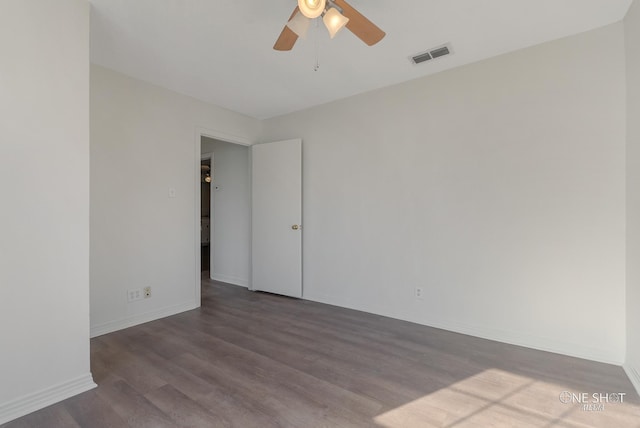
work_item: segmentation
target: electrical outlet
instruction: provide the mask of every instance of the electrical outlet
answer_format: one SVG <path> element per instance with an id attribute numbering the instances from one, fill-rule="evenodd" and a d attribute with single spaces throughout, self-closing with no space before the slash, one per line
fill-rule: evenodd
<path id="1" fill-rule="evenodd" d="M 423 288 L 421 287 L 416 287 L 414 293 L 416 298 L 418 299 L 422 299 L 423 297 Z"/>
<path id="2" fill-rule="evenodd" d="M 144 286 L 143 292 L 144 294 L 144 298 L 150 298 L 152 296 L 151 291 L 151 287 L 149 286 L 145 287 Z"/>
<path id="3" fill-rule="evenodd" d="M 131 289 L 127 291 L 127 298 L 128 302 L 132 302 L 134 301 L 141 300 L 143 297 L 143 292 L 141 288 L 136 288 L 138 289 Z"/>

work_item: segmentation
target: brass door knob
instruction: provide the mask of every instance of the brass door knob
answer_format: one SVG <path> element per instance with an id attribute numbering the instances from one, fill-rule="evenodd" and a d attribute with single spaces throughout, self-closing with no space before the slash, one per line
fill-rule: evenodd
<path id="1" fill-rule="evenodd" d="M 296 224 L 295 224 L 291 226 L 291 229 L 294 230 L 299 230 L 301 226 L 300 226 Z"/>

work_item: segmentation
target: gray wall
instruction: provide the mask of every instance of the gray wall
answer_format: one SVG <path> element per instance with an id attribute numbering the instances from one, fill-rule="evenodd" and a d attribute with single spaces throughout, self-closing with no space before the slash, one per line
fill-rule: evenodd
<path id="1" fill-rule="evenodd" d="M 424 78 L 265 121 L 264 141 L 303 138 L 304 226 L 304 289 L 306 298 L 513 343 L 613 363 L 623 363 L 625 351 L 625 71 L 623 25 L 619 23 L 575 36 L 544 44 Z M 414 287 L 424 287 L 424 299 L 414 298 Z M 588 320 L 607 320 L 587 324 Z"/>
<path id="2" fill-rule="evenodd" d="M 201 305 L 198 296 L 200 273 L 196 273 L 195 260 L 200 257 L 200 188 L 200 130 L 205 129 L 214 132 L 237 136 L 251 142 L 257 140 L 261 127 L 259 121 L 123 75 L 92 64 L 91 74 L 91 335 L 109 332 L 196 307 Z M 127 303 L 127 290 L 151 285 L 153 298 Z M 170 197 L 170 189 L 175 190 L 175 197 Z"/>
<path id="3" fill-rule="evenodd" d="M 626 296 L 627 318 L 627 355 L 625 367 L 636 388 L 640 392 L 640 3 L 636 0 L 633 4 L 625 19 L 625 32 L 627 75 L 627 291 Z"/>
<path id="4" fill-rule="evenodd" d="M 89 6 L 85 0 L 3 0 L 0 4 L 0 183 L 2 196 L 0 218 L 0 423 L 94 387 L 89 364 Z"/>

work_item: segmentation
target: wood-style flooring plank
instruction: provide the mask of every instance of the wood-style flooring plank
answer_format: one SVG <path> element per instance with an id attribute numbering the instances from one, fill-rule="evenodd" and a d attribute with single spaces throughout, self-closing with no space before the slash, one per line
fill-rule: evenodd
<path id="1" fill-rule="evenodd" d="M 41 411 L 35 412 L 26 416 L 20 420 L 11 428 L 36 428 L 40 427 L 57 428 L 78 428 L 79 426 L 64 406 L 51 406 Z"/>
<path id="2" fill-rule="evenodd" d="M 234 424 L 225 418 L 216 413 L 215 408 L 211 409 L 207 409 L 191 399 L 170 385 L 166 385 L 156 390 L 148 393 L 144 396 L 170 417 L 173 421 L 174 425 L 187 428 L 209 427 L 230 427 Z"/>
<path id="3" fill-rule="evenodd" d="M 54 406 L 64 406 L 68 411 L 78 425 L 82 427 L 101 428 L 121 428 L 130 426 L 114 409 L 112 404 L 102 399 L 95 389 L 71 398 Z"/>
<path id="4" fill-rule="evenodd" d="M 97 391 L 97 395 L 110 404 L 111 408 L 131 426 L 143 428 L 170 428 L 175 426 L 173 420 L 144 396 L 139 393 L 124 380 L 110 380 L 103 382 Z"/>

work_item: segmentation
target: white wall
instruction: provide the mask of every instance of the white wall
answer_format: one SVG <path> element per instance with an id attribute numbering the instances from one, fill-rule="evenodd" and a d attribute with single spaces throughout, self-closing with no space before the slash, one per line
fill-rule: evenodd
<path id="1" fill-rule="evenodd" d="M 5 0 L 0 3 L 0 184 L 2 196 L 0 214 L 0 424 L 93 387 L 89 363 L 89 4 L 83 0 Z"/>
<path id="2" fill-rule="evenodd" d="M 250 141 L 257 140 L 261 125 L 258 121 L 134 79 L 92 64 L 91 72 L 91 335 L 97 335 L 199 306 L 195 288 L 200 244 L 199 226 L 200 176 L 200 140 L 198 132 L 201 128 Z M 152 285 L 152 298 L 128 303 L 126 297 L 127 290 Z M 175 189 L 175 198 L 169 198 L 169 189 Z"/>
<path id="3" fill-rule="evenodd" d="M 213 261 L 211 272 L 212 279 L 247 287 L 249 285 L 250 271 L 251 213 L 251 192 L 249 156 L 249 150 L 247 146 L 238 145 L 204 137 L 202 141 L 202 153 L 214 153 L 213 178 L 213 202 L 212 223 L 213 239 L 211 248 Z"/>
<path id="4" fill-rule="evenodd" d="M 627 291 L 626 295 L 627 315 L 627 355 L 625 368 L 636 388 L 640 393 L 640 240 L 640 3 L 636 0 L 632 5 L 624 21 L 625 29 L 626 58 L 627 70 Z"/>
<path id="5" fill-rule="evenodd" d="M 344 306 L 513 343 L 607 362 L 622 363 L 625 349 L 625 102 L 623 25 L 617 24 L 424 78 L 267 121 L 262 138 L 266 141 L 303 137 L 304 225 L 304 297 L 309 299 Z M 424 299 L 414 299 L 414 287 L 424 287 Z"/>

